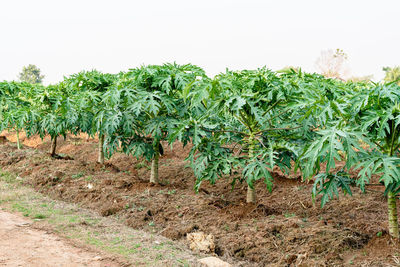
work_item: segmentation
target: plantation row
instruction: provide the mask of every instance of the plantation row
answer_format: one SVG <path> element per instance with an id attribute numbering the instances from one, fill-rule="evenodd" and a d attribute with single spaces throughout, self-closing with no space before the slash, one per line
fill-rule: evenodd
<path id="1" fill-rule="evenodd" d="M 57 137 L 81 133 L 99 136 L 99 162 L 104 164 L 104 158 L 118 151 L 152 161 L 150 183 L 158 183 L 158 159 L 163 153 L 162 140 L 172 144 L 176 141 L 193 145 L 188 157 L 197 179 L 196 190 L 204 180 L 214 184 L 220 178 L 231 179 L 232 187 L 238 182 L 248 184 L 247 202 L 256 202 L 254 185 L 257 180 L 264 180 L 267 190 L 272 190 L 273 182 L 272 171 L 278 169 L 286 173 L 299 169 L 305 179 L 314 179 L 313 198 L 322 193 L 321 202 L 322 206 L 340 190 L 351 195 L 351 187 L 357 184 L 363 191 L 373 177 L 378 176 L 388 198 L 389 232 L 394 237 L 399 237 L 396 201 L 400 188 L 400 87 L 394 83 L 382 84 L 344 82 L 294 70 L 274 72 L 264 68 L 255 70 L 227 71 L 210 79 L 200 67 L 192 65 L 165 64 L 145 66 L 114 75 L 101 73 L 97 71 L 83 72 L 68 77 L 58 84 L 46 86 L 15 82 L 0 82 L 0 114 L 1 130 L 25 131 L 28 137 L 37 134 L 42 138 L 50 134 L 52 141 L 51 155 L 56 156 Z M 358 177 L 349 177 L 350 168 L 358 171 Z M 347 162 L 343 168 L 336 168 L 338 160 Z"/>

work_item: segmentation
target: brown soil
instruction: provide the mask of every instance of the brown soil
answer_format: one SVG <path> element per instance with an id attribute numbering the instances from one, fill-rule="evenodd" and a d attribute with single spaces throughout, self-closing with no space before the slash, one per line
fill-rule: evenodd
<path id="1" fill-rule="evenodd" d="M 42 230 L 35 229 L 30 226 L 32 222 L 20 216 L 6 212 L 0 210 L 0 265 L 3 266 L 108 266 L 120 266 L 120 265 L 104 258 L 96 253 L 79 248 L 73 246 L 55 235 Z"/>
<path id="2" fill-rule="evenodd" d="M 103 166 L 97 163 L 97 140 L 87 140 L 85 135 L 79 137 L 69 136 L 66 140 L 59 138 L 57 153 L 62 155 L 59 159 L 52 158 L 46 153 L 50 146 L 50 139 L 46 138 L 43 143 L 38 137 L 28 139 L 21 137 L 25 146 L 29 146 L 37 149 L 26 148 L 19 151 L 14 144 L 6 143 L 0 146 L 0 167 L 4 169 L 18 174 L 38 190 L 52 197 L 76 203 L 98 211 L 104 216 L 115 216 L 131 227 L 157 233 L 172 239 L 186 242 L 186 233 L 200 231 L 213 234 L 217 243 L 216 253 L 220 258 L 246 266 L 394 266 L 400 262 L 400 247 L 388 237 L 386 202 L 379 186 L 364 194 L 354 187 L 353 196 L 345 196 L 330 202 L 321 210 L 318 200 L 314 204 L 311 198 L 312 184 L 307 184 L 298 179 L 290 179 L 278 173 L 274 174 L 275 182 L 271 194 L 261 182 L 256 185 L 258 201 L 256 205 L 245 204 L 246 186 L 238 184 L 232 191 L 229 180 L 220 179 L 215 186 L 204 183 L 199 193 L 193 192 L 195 177 L 184 159 L 190 150 L 176 143 L 171 151 L 164 143 L 164 154 L 160 159 L 160 178 L 163 185 L 152 186 L 148 182 L 150 174 L 148 162 L 121 154 L 116 154 Z M 14 135 L 4 134 L 8 140 L 14 141 Z"/>

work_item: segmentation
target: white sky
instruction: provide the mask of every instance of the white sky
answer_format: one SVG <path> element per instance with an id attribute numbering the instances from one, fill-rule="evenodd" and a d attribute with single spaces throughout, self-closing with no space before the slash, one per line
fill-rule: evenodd
<path id="1" fill-rule="evenodd" d="M 288 66 L 300 66 L 307 71 L 315 71 L 315 62 L 321 50 L 341 48 L 348 54 L 350 68 L 353 75 L 364 75 L 373 74 L 376 81 L 384 77 L 382 67 L 400 65 L 400 39 L 399 0 L 285 0 L 240 0 L 142 0 L 138 1 L 118 0 L 109 1 L 97 0 L 0 0 L 0 15 L 0 80 L 15 80 L 24 65 L 36 64 L 45 76 L 45 84 L 59 82 L 66 75 L 95 68 L 102 71 L 114 73 L 144 64 L 160 64 L 165 62 L 190 63 L 202 66 L 210 76 L 224 71 L 226 67 L 233 69 L 250 69 L 265 66 L 276 69 Z"/>

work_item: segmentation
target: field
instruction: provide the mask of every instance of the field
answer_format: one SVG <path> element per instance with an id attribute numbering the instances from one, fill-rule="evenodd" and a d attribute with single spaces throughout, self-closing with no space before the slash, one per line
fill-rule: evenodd
<path id="1" fill-rule="evenodd" d="M 399 244 L 389 237 L 387 221 L 386 199 L 381 192 L 385 189 L 381 186 L 369 186 L 365 194 L 353 187 L 353 196 L 341 196 L 339 200 L 335 199 L 320 208 L 319 198 L 313 203 L 311 193 L 313 185 L 303 182 L 295 175 L 285 176 L 277 170 L 273 173 L 274 183 L 271 194 L 265 189 L 265 185 L 260 181 L 256 183 L 257 203 L 246 203 L 247 184 L 237 184 L 233 190 L 228 179 L 222 179 L 212 186 L 204 182 L 197 194 L 194 189 L 195 176 L 185 160 L 191 147 L 183 149 L 181 143 L 175 141 L 172 150 L 164 143 L 164 153 L 160 158 L 160 184 L 152 185 L 148 183 L 150 172 L 150 163 L 145 160 L 140 160 L 118 153 L 114 154 L 104 166 L 96 162 L 98 140 L 91 138 L 87 140 L 85 135 L 76 136 L 68 135 L 66 141 L 59 137 L 58 148 L 58 158 L 51 157 L 47 152 L 50 146 L 50 137 L 46 137 L 43 141 L 36 135 L 28 139 L 22 133 L 20 138 L 24 148 L 19 151 L 15 145 L 16 137 L 14 133 L 2 132 L 6 139 L 0 146 L 0 166 L 3 171 L 17 174 L 24 183 L 33 187 L 38 191 L 54 199 L 64 200 L 94 210 L 103 216 L 115 219 L 132 228 L 163 236 L 188 246 L 186 234 L 199 231 L 214 235 L 216 243 L 215 255 L 235 266 L 396 266 L 400 264 Z"/>

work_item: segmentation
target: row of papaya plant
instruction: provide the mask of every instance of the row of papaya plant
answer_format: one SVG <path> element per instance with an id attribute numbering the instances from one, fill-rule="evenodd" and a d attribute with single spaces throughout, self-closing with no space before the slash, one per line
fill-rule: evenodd
<path id="1" fill-rule="evenodd" d="M 51 155 L 55 157 L 57 137 L 81 133 L 99 137 L 99 162 L 104 164 L 104 159 L 119 151 L 151 161 L 150 183 L 159 183 L 158 157 L 163 154 L 162 143 L 180 141 L 185 145 L 191 142 L 193 146 L 188 157 L 197 179 L 196 186 L 197 191 L 204 180 L 214 184 L 221 178 L 231 179 L 232 187 L 238 182 L 247 184 L 247 202 L 256 203 L 255 182 L 263 180 L 270 191 L 273 187 L 273 173 L 277 168 L 286 173 L 299 169 L 305 179 L 314 179 L 313 197 L 322 194 L 321 202 L 322 206 L 340 190 L 351 195 L 351 188 L 357 184 L 363 191 L 374 175 L 378 175 L 388 197 L 389 231 L 392 236 L 399 237 L 396 201 L 400 188 L 400 87 L 395 84 L 381 84 L 344 82 L 296 70 L 276 72 L 263 68 L 255 70 L 227 71 L 212 78 L 207 77 L 202 69 L 193 65 L 164 64 L 144 66 L 114 75 L 95 71 L 83 72 L 67 77 L 57 85 L 45 86 L 14 82 L 0 82 L 0 113 L 1 129 L 15 130 L 18 138 L 20 131 L 25 131 L 28 136 L 38 134 L 42 138 L 50 134 L 52 142 Z M 336 168 L 337 161 L 345 161 L 346 165 L 340 169 Z M 358 177 L 350 177 L 349 170 L 358 170 Z"/>

